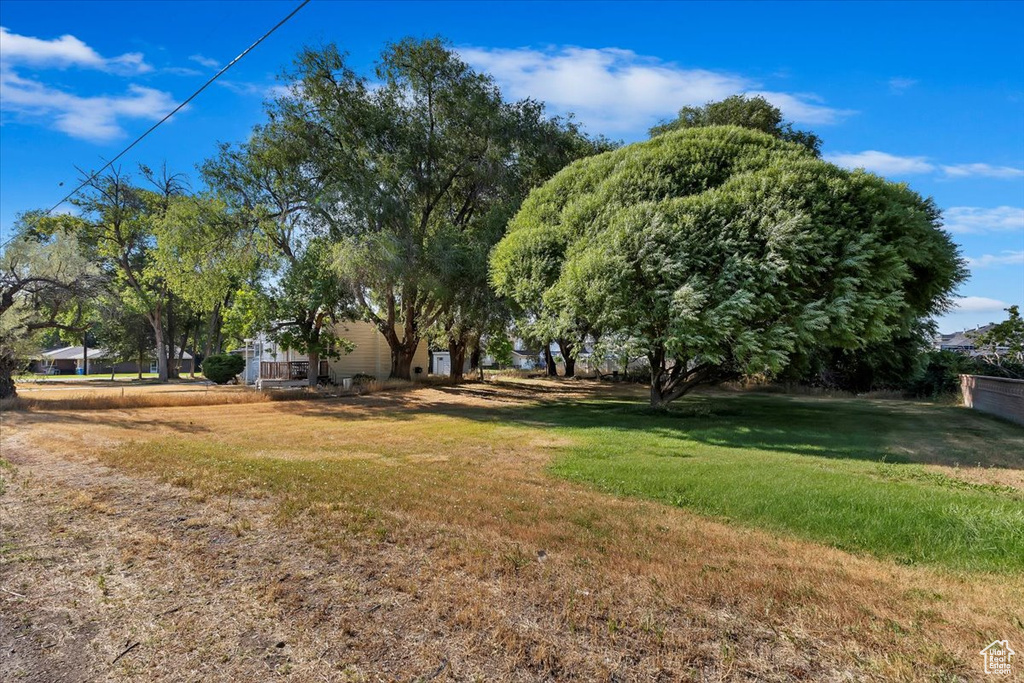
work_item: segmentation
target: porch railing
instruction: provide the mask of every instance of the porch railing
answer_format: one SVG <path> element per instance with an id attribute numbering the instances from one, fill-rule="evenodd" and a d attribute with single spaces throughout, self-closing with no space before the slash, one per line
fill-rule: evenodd
<path id="1" fill-rule="evenodd" d="M 309 379 L 309 361 L 260 361 L 260 378 L 271 380 L 296 380 Z M 325 377 L 329 375 L 329 366 L 327 360 L 320 360 L 318 366 L 318 377 Z"/>

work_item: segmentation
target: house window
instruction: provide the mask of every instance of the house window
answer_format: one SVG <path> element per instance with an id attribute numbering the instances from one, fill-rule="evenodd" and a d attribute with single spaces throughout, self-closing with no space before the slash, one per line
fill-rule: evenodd
<path id="1" fill-rule="evenodd" d="M 152 361 L 149 368 L 149 373 L 157 373 L 158 371 L 158 364 L 156 361 Z"/>

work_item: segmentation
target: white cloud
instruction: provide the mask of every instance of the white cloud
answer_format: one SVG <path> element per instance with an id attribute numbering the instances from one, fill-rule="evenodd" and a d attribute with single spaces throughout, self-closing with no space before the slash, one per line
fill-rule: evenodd
<path id="1" fill-rule="evenodd" d="M 559 112 L 573 112 L 592 129 L 612 134 L 633 133 L 646 128 L 662 119 L 673 117 L 682 106 L 699 105 L 740 93 L 761 95 L 783 110 L 787 117 L 801 123 L 830 124 L 850 113 L 825 106 L 811 96 L 761 90 L 758 84 L 739 75 L 702 69 L 691 69 L 617 48 L 552 47 L 546 50 L 466 47 L 458 49 L 461 57 L 475 68 L 493 75 L 505 94 L 516 99 L 530 97 L 543 101 Z"/>
<path id="2" fill-rule="evenodd" d="M 825 156 L 826 160 L 838 165 L 850 168 L 863 168 L 868 171 L 882 175 L 904 175 L 930 173 L 935 170 L 935 166 L 928 161 L 926 157 L 916 156 L 899 156 L 875 150 L 869 150 L 858 153 L 838 153 Z"/>
<path id="3" fill-rule="evenodd" d="M 203 72 L 199 70 L 187 67 L 163 67 L 160 72 L 169 74 L 190 77 L 202 75 Z"/>
<path id="4" fill-rule="evenodd" d="M 944 217 L 945 229 L 954 233 L 975 233 L 1024 231 L 1024 208 L 1020 207 L 1001 206 L 993 208 L 969 207 L 950 207 L 944 211 Z"/>
<path id="5" fill-rule="evenodd" d="M 284 96 L 290 94 L 292 86 L 281 84 L 270 84 L 225 80 L 221 79 L 215 82 L 220 86 L 238 95 L 263 97 L 271 99 Z"/>
<path id="6" fill-rule="evenodd" d="M 120 122 L 125 119 L 158 120 L 177 104 L 168 93 L 152 88 L 131 84 L 123 94 L 82 96 L 48 85 L 37 78 L 21 76 L 23 69 L 67 68 L 72 67 L 91 69 L 124 76 L 150 72 L 154 68 L 145 62 L 141 53 L 127 53 L 114 57 L 105 57 L 75 36 L 66 35 L 50 40 L 16 34 L 0 26 L 0 110 L 5 117 L 13 115 L 21 119 L 45 121 L 52 127 L 73 137 L 102 143 L 125 134 Z"/>
<path id="7" fill-rule="evenodd" d="M 190 55 L 188 59 L 201 65 L 208 68 L 217 68 L 221 65 L 218 60 L 204 56 L 200 54 Z"/>
<path id="8" fill-rule="evenodd" d="M 821 97 L 808 93 L 787 94 L 782 92 L 762 91 L 750 91 L 744 94 L 762 96 L 782 111 L 786 117 L 797 123 L 825 125 L 834 124 L 857 112 L 851 110 L 844 110 L 832 108 L 823 105 Z"/>
<path id="9" fill-rule="evenodd" d="M 969 164 L 945 165 L 941 167 L 948 177 L 969 177 L 973 176 L 995 178 L 1015 178 L 1024 177 L 1024 169 L 1015 167 L 1005 166 L 995 166 L 984 163 L 967 163 Z"/>
<path id="10" fill-rule="evenodd" d="M 1024 266 L 1024 251 L 1019 251 L 1005 250 L 998 255 L 988 254 L 977 257 L 967 257 L 966 260 L 969 266 L 973 268 L 984 268 L 1008 265 L 1020 265 Z"/>
<path id="11" fill-rule="evenodd" d="M 141 53 L 133 52 L 110 58 L 105 58 L 81 40 L 71 35 L 66 35 L 50 40 L 12 33 L 4 27 L 0 27 L 0 65 L 7 67 L 17 64 L 22 64 L 35 67 L 48 67 L 65 68 L 73 66 L 117 73 L 143 73 L 151 71 L 152 67 L 145 62 Z"/>
<path id="12" fill-rule="evenodd" d="M 1024 169 L 1006 166 L 995 166 L 984 163 L 970 163 L 951 165 L 938 165 L 925 156 L 901 156 L 875 150 L 868 150 L 861 152 L 838 152 L 824 156 L 827 160 L 841 166 L 852 168 L 862 168 L 881 175 L 911 175 L 943 172 L 946 178 L 984 177 L 1006 179 L 1024 177 Z"/>
<path id="13" fill-rule="evenodd" d="M 954 306 L 954 312 L 1000 312 L 1011 305 L 999 300 L 986 297 L 970 296 L 965 297 L 957 297 Z"/>
<path id="14" fill-rule="evenodd" d="M 915 79 L 900 77 L 894 77 L 889 79 L 888 84 L 891 92 L 895 94 L 901 94 L 918 83 L 919 82 Z"/>
<path id="15" fill-rule="evenodd" d="M 122 118 L 160 119 L 177 104 L 167 92 L 131 84 L 124 95 L 80 96 L 50 87 L 37 81 L 23 78 L 8 70 L 0 70 L 0 101 L 3 113 L 12 113 L 29 118 L 51 119 L 53 127 L 73 137 L 101 143 L 121 136 L 125 133 L 120 124 Z"/>

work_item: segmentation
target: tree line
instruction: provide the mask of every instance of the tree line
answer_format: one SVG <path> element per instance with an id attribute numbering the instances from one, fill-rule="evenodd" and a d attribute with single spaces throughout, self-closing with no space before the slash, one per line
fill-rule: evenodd
<path id="1" fill-rule="evenodd" d="M 585 134 L 571 117 L 551 117 L 537 100 L 506 101 L 490 76 L 472 70 L 442 39 L 404 40 L 384 48 L 371 77 L 357 74 L 335 46 L 302 50 L 285 76 L 285 92 L 266 105 L 266 119 L 240 144 L 224 144 L 198 168 L 202 191 L 191 191 L 187 177 L 164 170 L 114 171 L 90 179 L 67 215 L 26 212 L 19 219 L 16 239 L 3 249 L 0 297 L 0 397 L 14 394 L 13 372 L 45 333 L 92 338 L 127 360 L 155 348 L 161 381 L 173 377 L 184 348 L 203 358 L 261 331 L 309 357 L 311 365 L 351 349 L 334 323 L 357 319 L 373 323 L 391 348 L 391 377 L 410 379 L 413 355 L 424 338 L 451 351 L 453 375 L 460 376 L 466 357 L 477 363 L 485 341 L 500 350 L 511 333 L 547 351 L 557 341 L 568 375 L 586 345 L 599 355 L 644 357 L 651 367 L 651 401 L 662 406 L 702 383 L 756 373 L 777 375 L 828 356 L 926 336 L 929 318 L 949 308 L 951 294 L 967 272 L 934 204 L 905 187 L 863 172 L 846 171 L 820 160 L 818 136 L 794 129 L 765 99 L 740 97 L 681 110 L 678 117 L 651 130 L 650 140 L 626 146 Z"/>

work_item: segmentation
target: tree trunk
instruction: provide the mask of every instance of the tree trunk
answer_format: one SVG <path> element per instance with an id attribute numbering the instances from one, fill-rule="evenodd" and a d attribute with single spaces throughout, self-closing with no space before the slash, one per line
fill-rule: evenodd
<path id="1" fill-rule="evenodd" d="M 652 376 L 650 388 L 650 406 L 656 408 L 661 408 L 665 406 L 664 396 L 660 382 L 660 380 L 655 378 L 654 373 L 652 373 Z"/>
<path id="2" fill-rule="evenodd" d="M 198 340 L 201 324 L 200 319 L 197 319 L 193 328 L 192 360 L 190 365 L 189 376 L 190 379 L 195 379 L 195 373 L 196 357 L 198 345 Z"/>
<path id="3" fill-rule="evenodd" d="M 318 384 L 319 366 L 319 351 L 310 349 L 306 354 L 309 363 L 309 367 L 307 375 L 307 386 L 312 387 L 316 387 Z"/>
<path id="4" fill-rule="evenodd" d="M 162 381 L 172 378 L 177 379 L 178 375 L 175 364 L 174 348 L 175 330 L 175 319 L 173 307 L 173 296 L 168 293 L 167 300 L 167 326 L 165 342 L 165 351 L 166 377 Z"/>
<path id="5" fill-rule="evenodd" d="M 214 345 L 215 341 L 216 333 L 219 328 L 218 321 L 221 303 L 217 302 L 211 312 L 207 326 L 207 330 L 203 353 L 204 358 L 209 357 L 213 352 Z M 193 359 L 193 369 L 195 364 Z"/>
<path id="6" fill-rule="evenodd" d="M 481 365 L 481 358 L 482 354 L 479 336 L 477 339 L 470 356 L 470 366 L 471 370 L 475 369 L 477 372 L 479 381 L 483 381 L 484 378 L 483 373 L 483 369 Z"/>
<path id="7" fill-rule="evenodd" d="M 657 345 L 648 355 L 651 373 L 650 386 L 650 403 L 651 407 L 660 408 L 664 406 L 664 376 L 666 371 L 664 366 L 665 354 L 664 349 Z"/>
<path id="8" fill-rule="evenodd" d="M 546 366 L 546 372 L 547 376 L 553 377 L 557 376 L 557 367 L 550 351 L 550 342 L 545 342 L 544 349 L 543 348 Z"/>
<path id="9" fill-rule="evenodd" d="M 87 336 L 83 335 L 83 350 L 82 365 L 83 373 L 82 371 L 83 379 L 88 373 L 88 354 L 87 356 L 88 349 L 87 340 Z"/>
<path id="10" fill-rule="evenodd" d="M 17 394 L 16 387 L 13 377 L 14 370 L 16 366 L 16 359 L 5 349 L 0 351 L 0 399 L 14 398 Z"/>
<path id="11" fill-rule="evenodd" d="M 177 351 L 178 351 L 177 357 L 175 363 L 175 375 L 179 377 L 184 355 L 189 333 L 187 328 L 182 335 L 180 345 Z"/>
<path id="12" fill-rule="evenodd" d="M 418 345 L 418 339 L 417 342 L 410 351 L 409 345 L 399 342 L 391 346 L 391 363 L 390 378 L 397 379 L 411 380 L 411 368 L 416 348 Z"/>
<path id="13" fill-rule="evenodd" d="M 565 367 L 564 376 L 567 377 L 575 377 L 575 359 L 573 356 L 573 344 L 564 339 L 559 339 L 558 341 L 559 347 Z"/>
<path id="14" fill-rule="evenodd" d="M 164 335 L 163 325 L 158 313 L 149 318 L 153 328 L 155 338 L 158 380 L 165 383 L 168 379 L 168 357 Z"/>
<path id="15" fill-rule="evenodd" d="M 454 340 L 449 339 L 448 348 L 450 356 L 450 360 L 449 377 L 456 380 L 463 380 L 467 341 L 463 338 Z"/>

